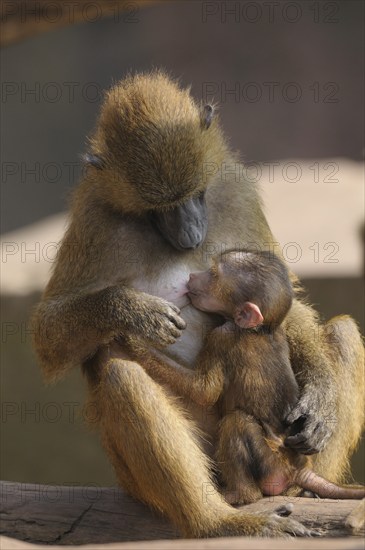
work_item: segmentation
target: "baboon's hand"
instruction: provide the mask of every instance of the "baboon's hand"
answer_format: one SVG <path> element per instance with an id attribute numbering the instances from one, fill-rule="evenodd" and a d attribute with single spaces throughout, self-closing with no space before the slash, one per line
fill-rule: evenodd
<path id="1" fill-rule="evenodd" d="M 173 343 L 181 336 L 182 332 L 186 327 L 186 323 L 180 316 L 180 311 L 178 307 L 171 303 L 161 298 L 153 296 L 146 295 L 143 302 L 143 311 L 142 311 L 136 327 L 138 334 L 158 347 L 162 348 Z"/>
<path id="2" fill-rule="evenodd" d="M 335 408 L 333 403 L 328 403 L 326 408 L 323 404 L 323 395 L 313 390 L 305 393 L 286 418 L 286 422 L 290 425 L 285 441 L 285 445 L 294 449 L 303 454 L 308 455 L 318 453 L 324 449 L 333 432 L 337 419 Z"/>
<path id="3" fill-rule="evenodd" d="M 277 537 L 304 536 L 320 536 L 319 531 L 314 531 L 306 527 L 297 521 L 287 517 L 292 513 L 293 508 L 293 504 L 289 503 L 281 506 L 270 513 L 266 513 L 258 512 L 249 514 L 242 508 L 236 513 L 224 518 L 217 531 L 209 532 L 208 537 L 219 536 L 244 536 Z"/>
<path id="4" fill-rule="evenodd" d="M 306 527 L 297 521 L 287 517 L 292 513 L 293 505 L 289 503 L 278 508 L 266 516 L 266 522 L 262 530 L 261 536 L 265 537 L 280 536 L 284 537 L 291 536 L 320 536 L 320 533 L 312 530 Z"/>

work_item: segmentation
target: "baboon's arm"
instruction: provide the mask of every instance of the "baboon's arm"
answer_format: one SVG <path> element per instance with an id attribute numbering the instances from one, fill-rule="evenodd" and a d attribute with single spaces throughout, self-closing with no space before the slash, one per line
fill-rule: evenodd
<path id="1" fill-rule="evenodd" d="M 314 311 L 304 304 L 295 300 L 286 320 L 286 333 L 290 348 L 291 362 L 296 378 L 301 389 L 301 396 L 296 406 L 287 417 L 288 423 L 294 423 L 292 427 L 292 434 L 286 440 L 287 445 L 304 454 L 313 454 L 323 450 L 332 434 L 337 422 L 337 415 L 336 404 L 338 400 L 338 389 L 337 374 L 333 367 L 330 356 L 325 351 L 323 328 L 318 322 L 317 315 Z"/>
<path id="2" fill-rule="evenodd" d="M 197 364 L 194 370 L 185 367 L 168 358 L 157 351 L 147 353 L 144 355 L 142 363 L 145 370 L 158 382 L 166 384 L 179 395 L 189 398 L 196 403 L 202 406 L 211 406 L 217 401 L 223 390 L 224 376 L 223 365 L 219 359 L 214 359 L 212 354 L 203 350 L 200 354 L 198 358 Z"/>
<path id="3" fill-rule="evenodd" d="M 57 379 L 72 366 L 78 366 L 95 353 L 99 346 L 111 342 L 113 339 L 130 333 L 140 335 L 143 339 L 148 340 L 161 347 L 174 343 L 185 327 L 185 323 L 179 315 L 179 308 L 160 298 L 120 285 L 116 285 L 92 292 L 79 292 L 63 296 L 53 296 L 42 301 L 36 309 L 33 319 L 34 342 L 45 373 L 51 379 Z"/>

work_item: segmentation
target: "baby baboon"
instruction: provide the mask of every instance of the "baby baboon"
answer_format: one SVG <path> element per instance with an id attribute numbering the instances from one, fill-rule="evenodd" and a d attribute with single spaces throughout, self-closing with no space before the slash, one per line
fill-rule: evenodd
<path id="1" fill-rule="evenodd" d="M 148 372 L 162 382 L 168 383 L 175 390 L 205 405 L 213 405 L 218 399 L 222 416 L 220 423 L 216 456 L 226 490 L 226 499 L 231 503 L 250 503 L 266 495 L 279 495 L 294 484 L 324 497 L 358 499 L 365 497 L 365 487 L 339 486 L 314 473 L 311 467 L 310 458 L 285 445 L 288 429 L 285 419 L 298 400 L 299 389 L 291 367 L 289 348 L 282 323 L 292 305 L 293 291 L 286 265 L 272 252 L 241 251 L 223 254 L 208 271 L 191 274 L 187 287 L 189 296 L 194 306 L 203 311 L 220 314 L 226 322 L 211 332 L 199 357 L 194 371 L 172 364 L 162 364 L 146 355 L 143 362 Z"/>

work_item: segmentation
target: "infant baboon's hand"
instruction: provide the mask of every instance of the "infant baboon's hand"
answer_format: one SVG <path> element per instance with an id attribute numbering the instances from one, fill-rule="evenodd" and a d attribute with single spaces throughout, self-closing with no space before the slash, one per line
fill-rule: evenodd
<path id="1" fill-rule="evenodd" d="M 174 343 L 182 334 L 182 332 L 186 327 L 186 323 L 180 316 L 180 311 L 178 307 L 171 303 L 161 298 L 153 296 L 146 295 L 143 304 L 143 309 L 141 313 L 140 319 L 136 327 L 140 336 L 149 341 L 158 347 L 162 348 Z"/>

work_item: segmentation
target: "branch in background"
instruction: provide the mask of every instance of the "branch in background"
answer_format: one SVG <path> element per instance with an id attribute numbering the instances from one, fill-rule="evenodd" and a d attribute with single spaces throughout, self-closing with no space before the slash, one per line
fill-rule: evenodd
<path id="1" fill-rule="evenodd" d="M 25 39 L 43 32 L 57 29 L 75 23 L 94 23 L 105 17 L 113 17 L 116 22 L 137 22 L 140 7 L 157 3 L 162 0 L 98 0 L 92 2 L 88 0 L 51 0 L 12 0 L 8 1 L 2 0 L 0 7 L 1 18 L 0 25 L 0 45 L 5 46 Z"/>

